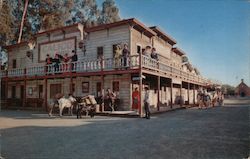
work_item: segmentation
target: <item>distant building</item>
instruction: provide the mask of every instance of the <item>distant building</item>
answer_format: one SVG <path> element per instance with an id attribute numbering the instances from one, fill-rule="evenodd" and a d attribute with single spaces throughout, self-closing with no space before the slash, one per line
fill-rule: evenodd
<path id="1" fill-rule="evenodd" d="M 241 97 L 250 96 L 250 88 L 245 84 L 243 79 L 241 79 L 241 83 L 237 86 L 235 90 L 235 94 L 241 96 Z"/>

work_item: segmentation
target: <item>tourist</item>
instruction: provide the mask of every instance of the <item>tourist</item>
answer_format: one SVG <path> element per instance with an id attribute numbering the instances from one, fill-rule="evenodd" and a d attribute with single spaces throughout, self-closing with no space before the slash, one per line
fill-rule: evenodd
<path id="1" fill-rule="evenodd" d="M 124 48 L 123 48 L 122 52 L 123 66 L 127 68 L 128 66 L 128 62 L 130 54 L 130 51 L 128 49 L 128 45 L 126 44 L 124 44 Z"/>
<path id="2" fill-rule="evenodd" d="M 202 109 L 203 105 L 203 96 L 204 96 L 201 90 L 199 92 L 198 90 L 197 98 L 198 104 L 198 108 L 201 109 Z"/>
<path id="3" fill-rule="evenodd" d="M 60 61 L 59 56 L 56 52 L 54 59 L 53 60 L 55 71 L 55 72 L 59 72 L 59 67 Z"/>
<path id="4" fill-rule="evenodd" d="M 122 51 L 123 51 L 120 45 L 116 45 L 115 50 L 114 58 L 115 62 L 114 60 L 115 64 L 115 68 L 119 68 L 120 66 L 121 60 L 120 60 L 122 55 Z"/>
<path id="5" fill-rule="evenodd" d="M 72 54 L 71 59 L 72 65 L 71 66 L 72 68 L 70 69 L 75 70 L 76 70 L 77 66 L 76 62 L 78 61 L 78 57 L 76 52 L 74 51 L 76 50 L 72 50 L 72 51 L 73 56 Z"/>
<path id="6" fill-rule="evenodd" d="M 114 111 L 114 105 L 116 96 L 108 87 L 107 92 L 105 98 L 109 107 L 111 108 L 111 111 Z"/>
<path id="7" fill-rule="evenodd" d="M 147 87 L 145 87 L 145 91 L 144 102 L 145 116 L 146 119 L 150 119 L 150 103 L 149 88 Z"/>
<path id="8" fill-rule="evenodd" d="M 158 53 L 157 55 L 156 50 L 157 49 L 153 48 L 152 47 L 151 58 L 157 60 L 158 62 Z"/>
<path id="9" fill-rule="evenodd" d="M 151 46 L 146 46 L 145 51 L 144 49 L 143 55 L 147 56 L 148 57 L 152 56 L 151 55 Z"/>
<path id="10" fill-rule="evenodd" d="M 52 59 L 49 54 L 46 55 L 46 59 L 45 62 L 46 60 L 46 65 L 48 65 L 52 64 Z"/>
<path id="11" fill-rule="evenodd" d="M 50 72 L 49 65 L 51 65 L 53 60 L 48 53 L 46 56 L 45 63 L 46 61 L 46 72 Z"/>
<path id="12" fill-rule="evenodd" d="M 141 104 L 140 101 L 140 94 L 137 87 L 136 87 L 132 94 L 132 101 L 133 99 L 132 106 L 132 110 L 138 111 L 139 105 Z"/>
<path id="13" fill-rule="evenodd" d="M 67 53 L 66 53 L 63 58 L 63 62 L 64 62 L 63 66 L 63 70 L 66 71 L 68 70 L 68 63 L 70 60 L 70 58 Z"/>

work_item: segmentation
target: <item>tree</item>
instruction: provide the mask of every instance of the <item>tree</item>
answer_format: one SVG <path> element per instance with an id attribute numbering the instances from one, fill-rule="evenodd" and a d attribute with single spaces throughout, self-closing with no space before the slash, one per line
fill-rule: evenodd
<path id="1" fill-rule="evenodd" d="M 11 40 L 14 36 L 14 35 L 11 28 L 12 28 L 13 22 L 13 18 L 11 14 L 10 3 L 6 1 L 2 1 L 2 7 L 0 11 L 0 46 L 4 45 L 9 44 Z"/>
<path id="2" fill-rule="evenodd" d="M 119 10 L 115 4 L 114 0 L 105 0 L 102 5 L 102 10 L 101 15 L 99 19 L 99 23 L 104 24 L 115 22 L 120 20 L 121 19 L 119 15 Z"/>
<path id="3" fill-rule="evenodd" d="M 221 88 L 224 93 L 228 95 L 234 95 L 235 93 L 235 87 L 232 86 L 227 84 L 222 85 L 222 88 Z"/>
<path id="4" fill-rule="evenodd" d="M 96 0 L 75 0 L 74 2 L 74 6 L 71 12 L 71 19 L 66 22 L 66 24 L 81 23 L 88 27 L 92 26 L 97 25 L 100 14 L 100 10 L 99 10 L 97 5 Z"/>
<path id="5" fill-rule="evenodd" d="M 100 11 L 96 2 L 96 0 L 36 0 L 28 0 L 29 2 L 27 8 L 27 14 L 22 18 L 25 8 L 25 0 L 0 0 L 0 15 L 1 13 L 0 22 L 0 45 L 11 44 L 16 43 L 18 40 L 20 29 L 21 24 L 23 24 L 22 33 L 22 41 L 26 41 L 32 38 L 32 34 L 33 35 L 39 32 L 59 27 L 76 23 L 82 23 L 85 27 L 89 27 L 101 24 L 109 23 L 114 22 L 120 20 L 119 11 L 115 4 L 114 0 L 105 0 L 102 5 L 102 10 Z"/>

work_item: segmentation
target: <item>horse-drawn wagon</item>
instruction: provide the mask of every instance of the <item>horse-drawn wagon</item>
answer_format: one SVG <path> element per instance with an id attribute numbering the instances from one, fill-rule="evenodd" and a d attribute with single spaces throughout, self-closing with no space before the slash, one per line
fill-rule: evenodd
<path id="1" fill-rule="evenodd" d="M 84 112 L 86 116 L 89 115 L 91 116 L 89 117 L 94 117 L 94 116 L 96 112 L 96 108 L 98 104 L 97 103 L 94 96 L 92 95 L 89 95 L 85 96 L 79 99 L 81 100 L 78 101 L 77 108 L 77 118 L 81 118 L 81 117 Z"/>

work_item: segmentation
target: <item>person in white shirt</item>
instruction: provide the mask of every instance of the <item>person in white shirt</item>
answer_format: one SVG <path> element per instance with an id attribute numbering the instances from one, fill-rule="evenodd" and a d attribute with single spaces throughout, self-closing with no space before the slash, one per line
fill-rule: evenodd
<path id="1" fill-rule="evenodd" d="M 147 87 L 145 87 L 145 91 L 144 102 L 145 116 L 146 119 L 150 119 L 150 111 L 149 107 L 150 101 L 149 92 L 149 88 Z"/>
<path id="2" fill-rule="evenodd" d="M 143 54 L 148 57 L 151 57 L 151 46 L 146 46 L 145 50 L 144 50 Z"/>

